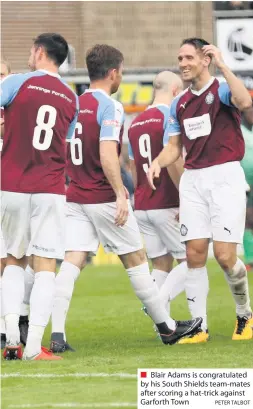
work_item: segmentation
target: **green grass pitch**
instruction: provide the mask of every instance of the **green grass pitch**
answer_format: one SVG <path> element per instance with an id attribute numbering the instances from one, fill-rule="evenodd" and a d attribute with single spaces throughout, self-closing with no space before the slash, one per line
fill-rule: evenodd
<path id="1" fill-rule="evenodd" d="M 210 287 L 208 303 L 209 328 L 211 339 L 207 344 L 164 346 L 156 337 L 152 329 L 152 321 L 141 312 L 141 307 L 132 290 L 126 273 L 121 266 L 90 266 L 83 271 L 77 283 L 67 322 L 68 342 L 76 349 L 76 353 L 66 352 L 62 361 L 54 362 L 2 362 L 2 409 L 21 408 L 87 408 L 136 407 L 137 393 L 137 368 L 246 368 L 253 367 L 253 341 L 236 342 L 231 340 L 235 322 L 234 304 L 222 271 L 212 259 L 208 264 Z M 179 319 L 189 319 L 185 295 L 183 294 L 172 303 L 172 317 Z M 50 328 L 47 328 L 43 345 L 49 346 Z M 253 294 L 253 274 L 249 273 L 251 299 Z M 114 376 L 121 373 L 133 375 L 128 377 Z M 41 375 L 50 374 L 49 378 L 37 377 Z M 74 378 L 76 373 L 84 375 Z M 4 377 L 11 374 L 17 377 Z"/>

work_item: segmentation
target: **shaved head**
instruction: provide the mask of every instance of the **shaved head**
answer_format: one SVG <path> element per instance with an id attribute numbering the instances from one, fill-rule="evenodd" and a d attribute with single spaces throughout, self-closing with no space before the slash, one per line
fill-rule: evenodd
<path id="1" fill-rule="evenodd" d="M 158 91 L 165 92 L 172 92 L 174 88 L 179 89 L 177 88 L 183 89 L 183 85 L 182 81 L 180 77 L 174 73 L 170 71 L 161 71 L 155 78 L 153 84 L 154 89 L 155 93 L 160 92 Z"/>

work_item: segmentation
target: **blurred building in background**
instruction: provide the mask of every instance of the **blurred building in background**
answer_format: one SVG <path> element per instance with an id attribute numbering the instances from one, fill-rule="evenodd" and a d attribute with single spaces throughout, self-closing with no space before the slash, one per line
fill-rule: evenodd
<path id="1" fill-rule="evenodd" d="M 87 48 L 97 43 L 107 43 L 120 48 L 124 55 L 126 67 L 152 67 L 165 66 L 169 67 L 176 66 L 178 45 L 183 38 L 191 36 L 200 36 L 212 41 L 213 37 L 212 12 L 212 2 L 206 2 L 125 2 L 115 1 L 111 2 L 67 1 L 20 2 L 13 1 L 9 2 L 2 2 L 2 44 L 4 53 L 12 62 L 14 70 L 26 70 L 27 53 L 31 45 L 31 39 L 41 32 L 50 31 L 60 32 L 74 48 L 76 53 L 76 62 L 77 68 L 83 68 Z"/>

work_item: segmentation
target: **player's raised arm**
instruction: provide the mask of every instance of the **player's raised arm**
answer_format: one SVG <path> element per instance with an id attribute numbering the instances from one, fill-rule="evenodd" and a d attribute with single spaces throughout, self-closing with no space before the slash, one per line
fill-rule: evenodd
<path id="1" fill-rule="evenodd" d="M 205 55 L 208 55 L 212 57 L 215 64 L 219 69 L 222 73 L 228 84 L 229 88 L 231 92 L 231 102 L 241 111 L 242 111 L 252 106 L 252 101 L 249 93 L 241 80 L 235 76 L 229 68 L 224 62 L 222 55 L 219 49 L 213 45 L 210 44 L 203 47 L 202 49 Z"/>

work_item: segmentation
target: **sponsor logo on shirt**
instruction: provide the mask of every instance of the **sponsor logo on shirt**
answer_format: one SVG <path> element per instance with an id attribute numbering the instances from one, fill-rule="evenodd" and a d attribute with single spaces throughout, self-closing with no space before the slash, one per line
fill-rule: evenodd
<path id="1" fill-rule="evenodd" d="M 214 96 L 211 91 L 207 94 L 207 95 L 205 99 L 205 102 L 208 104 L 212 104 L 214 100 Z"/>
<path id="2" fill-rule="evenodd" d="M 78 111 L 83 114 L 93 114 L 94 111 L 87 109 L 82 110 Z"/>
<path id="3" fill-rule="evenodd" d="M 152 118 L 144 121 L 140 121 L 135 123 L 131 125 L 131 128 L 138 126 L 141 126 L 145 124 L 153 123 L 157 123 L 161 122 L 161 119 L 158 119 Z"/>
<path id="4" fill-rule="evenodd" d="M 117 120 L 104 120 L 102 123 L 103 126 L 111 126 L 120 127 L 120 122 Z"/>
<path id="5" fill-rule="evenodd" d="M 169 124 L 174 124 L 175 123 L 175 119 L 171 116 L 171 118 L 170 116 L 168 120 Z"/>

